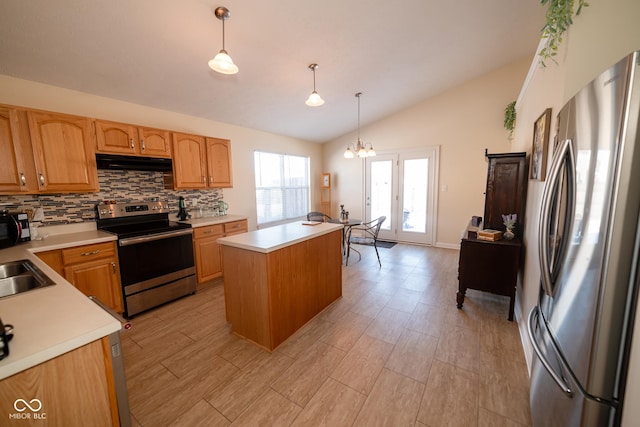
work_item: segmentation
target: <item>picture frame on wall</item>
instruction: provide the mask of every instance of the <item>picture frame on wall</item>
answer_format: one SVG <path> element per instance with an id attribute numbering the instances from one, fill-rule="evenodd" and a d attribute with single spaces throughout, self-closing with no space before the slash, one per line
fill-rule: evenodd
<path id="1" fill-rule="evenodd" d="M 331 186 L 331 177 L 330 173 L 322 173 L 322 177 L 321 186 L 323 188 L 330 188 Z"/>
<path id="2" fill-rule="evenodd" d="M 544 181 L 546 177 L 548 150 L 551 116 L 552 109 L 548 107 L 534 123 L 533 139 L 531 157 L 530 174 L 529 178 L 535 180 Z"/>

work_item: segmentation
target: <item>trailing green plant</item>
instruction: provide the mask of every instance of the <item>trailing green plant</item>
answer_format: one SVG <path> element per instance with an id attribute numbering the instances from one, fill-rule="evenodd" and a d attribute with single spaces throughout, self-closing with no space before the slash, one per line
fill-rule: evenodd
<path id="1" fill-rule="evenodd" d="M 515 108 L 516 102 L 515 100 L 507 105 L 504 111 L 504 128 L 509 131 L 509 139 L 512 139 L 513 132 L 515 128 L 516 116 L 516 112 Z"/>
<path id="2" fill-rule="evenodd" d="M 545 61 L 551 59 L 555 62 L 555 58 L 560 44 L 563 40 L 563 35 L 573 23 L 573 17 L 580 15 L 583 8 L 589 6 L 586 0 L 577 0 L 578 5 L 574 15 L 574 6 L 575 0 L 540 0 L 543 6 L 548 3 L 548 7 L 546 15 L 546 23 L 542 29 L 542 35 L 547 38 L 545 45 L 538 54 L 540 56 L 542 66 L 546 66 Z"/>

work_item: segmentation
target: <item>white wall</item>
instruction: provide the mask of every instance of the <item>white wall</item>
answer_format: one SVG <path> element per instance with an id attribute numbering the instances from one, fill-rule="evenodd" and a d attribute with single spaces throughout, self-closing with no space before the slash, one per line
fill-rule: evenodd
<path id="1" fill-rule="evenodd" d="M 313 206 L 319 198 L 319 192 L 314 190 L 320 187 L 320 174 L 322 170 L 322 145 L 223 123 L 130 103 L 0 75 L 0 103 L 122 122 L 227 139 L 231 139 L 232 149 L 233 188 L 223 190 L 224 199 L 230 206 L 230 213 L 245 215 L 249 217 L 249 227 L 253 229 L 256 225 L 255 185 L 253 166 L 253 151 L 259 150 L 309 156 L 312 181 Z"/>
<path id="2" fill-rule="evenodd" d="M 395 150 L 440 145 L 439 185 L 449 187 L 446 192 L 438 191 L 438 220 L 435 240 L 437 246 L 458 247 L 461 235 L 472 215 L 483 215 L 487 168 L 484 153 L 485 147 L 492 153 L 512 151 L 507 132 L 503 126 L 504 110 L 507 104 L 516 99 L 530 63 L 530 58 L 526 58 L 447 91 L 405 110 L 362 128 L 360 133 L 362 141 L 373 144 L 376 152 L 391 152 Z M 355 132 L 324 144 L 324 169 L 333 176 L 332 215 L 336 216 L 342 202 L 352 217 L 363 218 L 364 204 L 363 174 L 364 159 L 344 159 L 343 155 L 348 143 L 354 144 L 357 138 Z M 361 119 L 366 120 L 367 97 L 365 92 L 361 98 Z M 357 120 L 357 104 L 354 98 L 354 124 Z"/>
<path id="3" fill-rule="evenodd" d="M 530 151 L 534 120 L 548 107 L 553 108 L 552 135 L 553 140 L 556 115 L 565 103 L 581 88 L 602 72 L 632 51 L 640 49 L 640 27 L 637 22 L 640 12 L 640 3 L 636 0 L 608 0 L 604 2 L 592 2 L 575 21 L 565 38 L 555 65 L 551 60 L 545 69 L 537 65 L 537 57 L 533 61 L 531 79 L 523 89 L 517 107 L 517 120 L 513 149 Z M 537 263 L 538 248 L 536 238 L 538 227 L 537 220 L 543 183 L 530 181 L 528 189 L 527 212 L 527 225 L 525 235 L 526 254 L 523 277 L 517 292 L 516 310 L 528 364 L 530 364 L 532 353 L 526 334 L 525 317 L 537 301 L 540 272 Z M 640 316 L 637 316 L 627 392 L 628 399 L 625 405 L 623 426 L 637 425 L 637 421 L 640 417 L 640 406 L 634 404 L 640 394 Z M 549 157 L 553 153 L 550 146 Z"/>

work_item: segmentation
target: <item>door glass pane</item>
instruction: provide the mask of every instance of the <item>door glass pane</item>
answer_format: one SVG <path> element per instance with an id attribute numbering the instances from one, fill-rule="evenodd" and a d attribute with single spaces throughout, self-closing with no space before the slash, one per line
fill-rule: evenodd
<path id="1" fill-rule="evenodd" d="M 371 220 L 386 215 L 387 219 L 383 224 L 381 228 L 389 231 L 391 222 L 392 190 L 392 160 L 384 161 L 371 161 L 371 202 L 370 200 Z"/>
<path id="2" fill-rule="evenodd" d="M 426 229 L 427 201 L 428 171 L 429 165 L 428 158 L 404 160 L 403 165 L 404 172 L 403 177 L 403 208 L 402 229 L 403 231 L 424 233 Z"/>

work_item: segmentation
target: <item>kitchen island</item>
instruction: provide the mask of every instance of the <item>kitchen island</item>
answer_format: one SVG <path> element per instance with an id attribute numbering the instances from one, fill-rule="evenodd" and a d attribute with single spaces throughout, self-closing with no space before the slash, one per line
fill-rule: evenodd
<path id="1" fill-rule="evenodd" d="M 226 315 L 234 333 L 249 340 L 266 349 L 272 351 L 310 320 L 342 295 L 342 254 L 341 250 L 342 226 L 338 224 L 322 223 L 314 225 L 305 225 L 300 221 L 218 239 L 223 256 Z"/>

